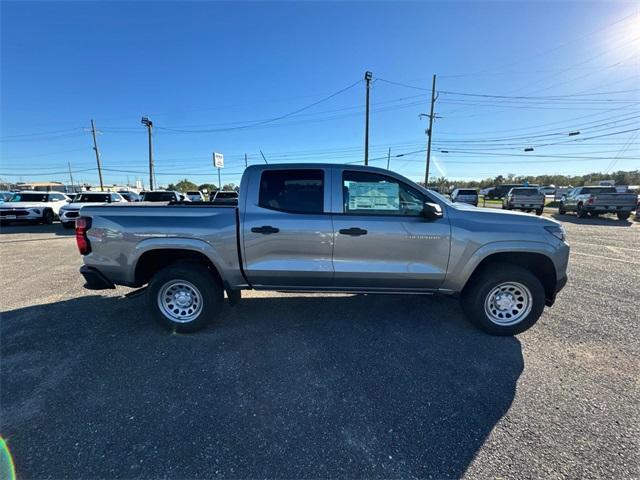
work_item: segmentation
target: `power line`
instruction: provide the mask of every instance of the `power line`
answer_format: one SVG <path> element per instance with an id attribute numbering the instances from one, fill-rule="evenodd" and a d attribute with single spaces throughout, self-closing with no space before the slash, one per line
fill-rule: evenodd
<path id="1" fill-rule="evenodd" d="M 337 91 L 317 101 L 285 114 L 275 117 L 254 123 L 221 129 L 185 130 L 166 127 L 162 127 L 163 130 L 178 132 L 196 133 L 200 133 L 235 130 L 249 128 L 263 125 L 287 118 L 302 112 L 329 100 L 361 83 L 363 80 L 358 80 L 352 84 Z"/>

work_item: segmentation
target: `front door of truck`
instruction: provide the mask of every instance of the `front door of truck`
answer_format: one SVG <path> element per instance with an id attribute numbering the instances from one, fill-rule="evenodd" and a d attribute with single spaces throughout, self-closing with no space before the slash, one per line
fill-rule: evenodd
<path id="1" fill-rule="evenodd" d="M 331 216 L 328 212 L 330 198 L 326 190 L 330 169 L 316 168 L 268 169 L 253 173 L 252 183 L 246 191 L 255 192 L 253 197 L 246 199 L 245 208 L 241 222 L 245 273 L 253 286 L 285 289 L 324 288 L 331 288 L 333 277 L 332 254 L 333 248 L 333 233 Z"/>
<path id="2" fill-rule="evenodd" d="M 334 178 L 334 190 L 338 185 L 342 192 L 342 213 L 337 213 L 334 206 L 333 224 L 335 240 L 333 261 L 334 265 L 334 283 L 338 288 L 391 291 L 427 291 L 439 288 L 446 276 L 450 245 L 450 226 L 447 217 L 428 221 L 422 214 L 424 201 L 429 199 L 417 189 L 391 176 L 370 172 L 344 170 L 335 172 L 342 178 Z"/>

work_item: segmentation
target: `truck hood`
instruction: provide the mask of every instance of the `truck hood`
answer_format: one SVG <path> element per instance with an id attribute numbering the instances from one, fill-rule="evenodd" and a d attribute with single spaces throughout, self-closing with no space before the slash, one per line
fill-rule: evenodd
<path id="1" fill-rule="evenodd" d="M 538 216 L 522 212 L 511 211 L 493 208 L 488 208 L 474 207 L 469 205 L 457 203 L 449 207 L 453 212 L 455 218 L 465 219 L 482 222 L 519 225 L 533 225 L 537 224 L 541 226 L 550 225 L 560 225 L 560 222 L 546 217 Z"/>
<path id="2" fill-rule="evenodd" d="M 5 202 L 0 205 L 0 209 L 14 209 L 37 208 L 42 208 L 51 207 L 52 205 L 51 203 L 43 202 Z"/>

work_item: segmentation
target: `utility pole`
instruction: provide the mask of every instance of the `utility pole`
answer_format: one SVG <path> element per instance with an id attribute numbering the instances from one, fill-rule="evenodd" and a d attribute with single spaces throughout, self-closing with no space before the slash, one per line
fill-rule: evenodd
<path id="1" fill-rule="evenodd" d="M 246 152 L 244 156 L 245 164 L 245 168 L 249 167 L 248 166 L 248 161 Z"/>
<path id="2" fill-rule="evenodd" d="M 104 191 L 103 185 L 103 181 L 100 156 L 97 144 L 95 124 L 93 119 L 91 119 L 91 128 L 93 139 L 94 145 L 94 149 L 96 157 L 98 172 L 99 176 L 100 190 Z"/>
<path id="3" fill-rule="evenodd" d="M 263 152 L 262 151 L 261 149 L 260 151 L 261 155 L 266 165 L 267 163 L 268 165 L 268 162 Z"/>
<path id="4" fill-rule="evenodd" d="M 364 166 L 368 165 L 369 133 L 369 116 L 370 84 L 372 77 L 372 72 L 366 70 L 364 78 L 366 82 L 366 107 L 365 130 L 365 143 Z"/>
<path id="5" fill-rule="evenodd" d="M 68 162 L 68 166 L 70 178 L 71 185 L 72 189 L 74 192 L 75 194 L 75 189 L 74 184 L 72 172 L 70 162 Z"/>
<path id="6" fill-rule="evenodd" d="M 149 168 L 149 183 L 151 192 L 154 188 L 154 165 L 153 160 L 152 137 L 152 132 L 153 122 L 147 117 L 142 117 L 141 123 L 147 127 L 148 133 L 148 146 Z"/>
<path id="7" fill-rule="evenodd" d="M 389 147 L 388 151 L 387 166 L 387 170 L 389 170 L 390 164 L 390 156 L 391 148 Z"/>
<path id="8" fill-rule="evenodd" d="M 428 185 L 429 178 L 430 160 L 431 151 L 432 135 L 432 131 L 434 116 L 434 106 L 436 98 L 435 90 L 436 84 L 436 76 L 434 73 L 432 83 L 432 91 L 430 108 L 429 121 L 429 126 L 427 131 L 428 137 L 427 153 L 426 160 L 425 183 L 425 189 Z"/>

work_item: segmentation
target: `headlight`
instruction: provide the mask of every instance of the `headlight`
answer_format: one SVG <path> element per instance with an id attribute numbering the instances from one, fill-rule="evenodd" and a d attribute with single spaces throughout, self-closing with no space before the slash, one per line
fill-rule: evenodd
<path id="1" fill-rule="evenodd" d="M 566 232 L 563 226 L 561 225 L 554 225 L 550 226 L 545 226 L 544 228 L 550 233 L 562 241 L 565 241 L 566 237 Z"/>

